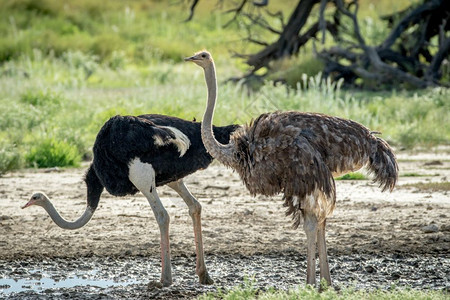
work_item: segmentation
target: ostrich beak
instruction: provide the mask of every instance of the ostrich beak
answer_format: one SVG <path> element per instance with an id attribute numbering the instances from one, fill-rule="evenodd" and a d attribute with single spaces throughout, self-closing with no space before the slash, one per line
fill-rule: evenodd
<path id="1" fill-rule="evenodd" d="M 184 58 L 184 61 L 194 61 L 195 60 L 195 56 L 190 56 L 192 57 L 188 57 Z"/>
<path id="2" fill-rule="evenodd" d="M 34 202 L 35 201 L 31 200 L 23 206 L 21 208 L 23 209 L 28 207 L 34 204 Z"/>

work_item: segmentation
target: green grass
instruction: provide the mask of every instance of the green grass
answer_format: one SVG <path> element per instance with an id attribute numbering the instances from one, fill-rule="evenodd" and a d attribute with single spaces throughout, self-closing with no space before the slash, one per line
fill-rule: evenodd
<path id="1" fill-rule="evenodd" d="M 347 174 L 346 174 L 342 176 L 335 178 L 335 180 L 367 180 L 367 177 L 361 173 L 357 172 L 352 172 Z"/>
<path id="2" fill-rule="evenodd" d="M 100 63 L 96 57 L 78 52 L 68 52 L 60 58 L 48 57 L 35 50 L 32 58 L 23 57 L 0 66 L 0 88 L 3 92 L 0 96 L 0 134 L 3 139 L 2 147 L 16 150 L 21 159 L 11 158 L 15 163 L 5 165 L 20 166 L 33 145 L 36 136 L 51 136 L 75 146 L 82 157 L 91 157 L 91 149 L 97 133 L 107 119 L 116 114 L 131 114 L 156 113 L 172 115 L 191 120 L 195 118 L 201 121 L 205 105 L 206 89 L 201 69 L 191 64 L 166 61 L 144 65 L 118 62 L 114 68 L 105 63 Z M 245 123 L 264 112 L 279 110 L 295 110 L 319 112 L 351 119 L 360 122 L 372 130 L 382 132 L 382 137 L 396 147 L 412 148 L 419 146 L 428 148 L 442 144 L 450 144 L 450 127 L 441 125 L 448 123 L 450 107 L 450 89 L 430 89 L 414 93 L 409 91 L 396 91 L 377 93 L 343 90 L 338 83 L 327 82 L 320 84 L 319 76 L 302 76 L 306 89 L 299 82 L 295 88 L 268 83 L 258 91 L 251 91 L 242 86 L 223 82 L 235 69 L 219 56 L 217 60 L 219 83 L 219 97 L 214 120 L 214 124 Z"/>
<path id="3" fill-rule="evenodd" d="M 442 192 L 446 192 L 450 191 L 450 182 L 420 182 L 418 183 L 403 184 L 402 187 L 411 187 L 416 188 L 420 190 L 434 192 L 440 191 Z"/>
<path id="4" fill-rule="evenodd" d="M 404 300 L 440 300 L 448 299 L 448 294 L 442 291 L 404 289 L 392 287 L 390 290 L 358 290 L 349 288 L 345 288 L 340 291 L 335 291 L 334 289 L 325 287 L 320 293 L 311 286 L 301 287 L 287 291 L 281 291 L 270 287 L 263 291 L 258 289 L 248 282 L 228 290 L 220 290 L 215 293 L 208 293 L 200 296 L 196 299 L 203 300 L 221 299 L 228 300 L 250 300 L 254 299 L 267 300 L 280 300 L 307 299 L 347 300 L 358 300 L 362 299 L 375 300 L 389 300 L 393 299 Z"/>
<path id="5" fill-rule="evenodd" d="M 411 148 L 419 146 L 428 148 L 442 144 L 450 144 L 450 127 L 444 125 L 450 123 L 450 89 L 442 88 L 429 89 L 417 92 L 400 90 L 377 92 L 342 90 L 340 82 L 321 82 L 320 74 L 314 75 L 321 68 L 309 50 L 297 57 L 273 65 L 274 69 L 288 76 L 288 86 L 267 82 L 258 90 L 250 90 L 240 84 L 224 83 L 229 77 L 242 75 L 246 68 L 242 60 L 232 59 L 229 50 L 253 52 L 259 48 L 241 42 L 245 31 L 220 27 L 229 17 L 218 11 L 210 12 L 214 5 L 208 2 L 201 3 L 195 22 L 182 23 L 188 12 L 179 6 L 171 6 L 159 1 L 71 1 L 65 4 L 56 0 L 9 0 L 0 2 L 0 91 L 0 173 L 27 166 L 42 166 L 32 159 L 35 148 L 44 147 L 40 140 L 51 139 L 64 143 L 76 150 L 78 156 L 88 159 L 92 157 L 91 149 L 96 135 L 105 121 L 114 114 L 132 114 L 155 113 L 172 115 L 191 120 L 201 120 L 205 105 L 206 91 L 202 70 L 192 64 L 183 63 L 181 59 L 205 47 L 213 53 L 217 67 L 219 86 L 219 97 L 214 120 L 214 124 L 245 123 L 264 112 L 278 110 L 294 110 L 318 112 L 349 118 L 362 123 L 372 130 L 383 132 L 382 137 L 396 147 Z M 390 1 L 383 1 L 376 5 L 362 5 L 365 15 L 375 18 Z M 292 4 L 282 2 L 279 7 L 286 12 Z M 277 80 L 276 72 L 270 79 Z"/>
<path id="6" fill-rule="evenodd" d="M 436 173 L 437 174 L 424 174 L 413 172 L 409 172 L 411 173 L 403 173 L 398 176 L 403 177 L 425 177 L 436 176 L 440 176 L 440 175 Z"/>
<path id="7" fill-rule="evenodd" d="M 78 152 L 76 147 L 65 141 L 57 140 L 53 138 L 46 138 L 42 140 L 37 140 L 31 150 L 26 156 L 27 167 L 35 167 L 42 168 L 51 167 L 78 166 L 81 160 L 81 156 Z"/>

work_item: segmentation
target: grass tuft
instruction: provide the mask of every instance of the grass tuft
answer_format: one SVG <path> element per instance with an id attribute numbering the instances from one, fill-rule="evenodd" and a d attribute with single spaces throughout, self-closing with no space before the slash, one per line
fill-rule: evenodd
<path id="1" fill-rule="evenodd" d="M 35 145 L 31 150 L 26 156 L 26 162 L 28 167 L 34 167 L 41 168 L 54 167 L 79 166 L 80 160 L 81 162 L 81 157 L 76 147 L 64 141 L 59 141 L 55 139 L 51 138 L 46 138 L 40 141 L 37 141 Z"/>
<path id="2" fill-rule="evenodd" d="M 342 176 L 335 178 L 335 180 L 367 180 L 367 178 L 364 174 L 357 172 L 352 172 L 347 174 L 346 174 Z"/>
<path id="3" fill-rule="evenodd" d="M 264 300 L 313 299 L 342 300 L 358 300 L 362 299 L 375 300 L 389 300 L 393 299 L 406 300 L 442 300 L 447 299 L 448 295 L 445 291 L 420 290 L 402 289 L 394 286 L 387 290 L 378 289 L 376 290 L 357 290 L 353 288 L 344 288 L 338 292 L 331 287 L 321 284 L 322 288 L 320 292 L 310 285 L 298 287 L 297 289 L 292 289 L 288 291 L 278 290 L 272 287 L 267 288 L 263 290 L 256 287 L 253 282 L 246 280 L 244 283 L 231 289 L 225 291 L 220 289 L 215 293 L 209 293 L 201 295 L 196 299 L 201 300 L 223 299 L 230 300 L 251 300 L 255 299 Z"/>
<path id="4" fill-rule="evenodd" d="M 186 18 L 187 9 L 177 6 L 169 6 L 163 1 L 98 1 L 84 0 L 74 1 L 46 0 L 0 0 L 0 80 L 0 132 L 4 170 L 17 168 L 26 161 L 24 149 L 36 147 L 36 136 L 50 136 L 74 146 L 83 158 L 89 158 L 96 135 L 105 121 L 114 114 L 136 114 L 153 113 L 171 115 L 190 120 L 195 119 L 201 121 L 204 110 L 206 93 L 202 71 L 193 65 L 182 62 L 183 58 L 204 47 L 213 52 L 218 71 L 219 97 L 213 124 L 247 123 L 262 113 L 280 110 L 293 110 L 324 113 L 354 120 L 383 133 L 382 137 L 394 146 L 406 148 L 427 147 L 450 143 L 450 126 L 442 126 L 449 123 L 450 88 L 435 88 L 414 92 L 400 90 L 377 92 L 343 89 L 341 82 L 323 81 L 319 72 L 322 67 L 308 46 L 298 56 L 275 63 L 271 66 L 276 73 L 258 89 L 252 90 L 239 83 L 226 82 L 228 78 L 243 74 L 248 68 L 244 61 L 231 58 L 229 51 L 250 53 L 258 51 L 258 46 L 243 43 L 242 32 L 234 27 L 223 28 L 224 15 L 218 11 L 211 12 L 215 5 L 206 1 L 196 13 L 195 21 L 186 23 L 178 22 Z M 386 0 L 380 0 L 385 4 L 364 6 L 371 19 L 361 23 L 370 41 L 379 39 L 383 34 L 377 26 L 377 11 L 394 4 Z M 292 9 L 291 5 L 280 1 L 276 6 L 287 11 Z M 277 84 L 278 78 L 284 78 L 288 85 Z"/>
<path id="5" fill-rule="evenodd" d="M 450 182 L 419 182 L 417 183 L 403 184 L 402 187 L 413 187 L 423 191 L 437 192 L 440 191 L 446 192 L 450 191 Z"/>
<path id="6" fill-rule="evenodd" d="M 57 105 L 64 100 L 62 98 L 60 95 L 51 92 L 45 91 L 39 91 L 35 92 L 35 91 L 30 90 L 23 93 L 20 97 L 20 101 L 26 104 L 29 104 L 35 106 L 42 106 Z"/>
<path id="7" fill-rule="evenodd" d="M 2 142 L 0 145 L 0 176 L 5 173 L 12 170 L 21 168 L 22 166 L 22 161 L 20 153 L 15 145 L 11 145 L 5 144 Z"/>

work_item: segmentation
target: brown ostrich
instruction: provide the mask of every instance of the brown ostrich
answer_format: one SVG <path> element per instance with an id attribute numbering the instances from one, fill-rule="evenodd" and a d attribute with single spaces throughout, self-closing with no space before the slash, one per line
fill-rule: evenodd
<path id="1" fill-rule="evenodd" d="M 306 113 L 293 111 L 266 113 L 261 115 L 249 124 L 233 133 L 228 144 L 223 144 L 216 140 L 211 127 L 217 94 L 217 86 L 214 60 L 208 51 L 202 51 L 184 60 L 193 62 L 203 68 L 208 91 L 207 105 L 201 128 L 203 142 L 208 152 L 214 157 L 237 172 L 252 195 L 260 194 L 270 196 L 283 193 L 284 204 L 287 208 L 286 215 L 292 215 L 295 228 L 299 226 L 302 219 L 307 239 L 307 284 L 315 285 L 316 281 L 316 245 L 318 250 L 320 273 L 320 279 L 324 278 L 331 286 L 331 281 L 326 250 L 325 232 L 326 218 L 333 212 L 336 198 L 334 176 L 357 170 L 365 166 L 374 174 L 374 182 L 378 182 L 383 191 L 394 188 L 398 175 L 398 167 L 394 153 L 388 144 L 364 126 L 353 121 L 316 113 Z"/>

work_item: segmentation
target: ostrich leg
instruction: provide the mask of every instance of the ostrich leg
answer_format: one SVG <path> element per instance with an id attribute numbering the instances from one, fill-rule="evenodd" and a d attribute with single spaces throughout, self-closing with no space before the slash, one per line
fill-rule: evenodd
<path id="1" fill-rule="evenodd" d="M 320 274 L 320 279 L 325 278 L 325 279 L 330 287 L 331 285 L 331 278 L 330 274 L 327 254 L 326 245 L 325 233 L 326 221 L 322 222 L 324 223 L 319 224 L 318 228 L 317 237 L 318 252 L 319 256 Z"/>
<path id="2" fill-rule="evenodd" d="M 151 164 L 143 163 L 138 159 L 136 159 L 129 165 L 129 179 L 135 186 L 138 189 L 145 195 L 151 207 L 159 226 L 160 232 L 161 261 L 162 267 L 160 284 L 155 283 L 150 283 L 150 285 L 159 287 L 162 283 L 163 286 L 168 286 L 172 284 L 170 248 L 169 237 L 169 226 L 170 218 L 167 212 L 161 202 L 156 191 L 155 178 L 155 173 Z"/>
<path id="3" fill-rule="evenodd" d="M 181 179 L 177 181 L 166 184 L 171 188 L 177 192 L 180 195 L 187 205 L 189 209 L 189 213 L 193 221 L 194 232 L 194 236 L 196 249 L 196 273 L 199 278 L 199 282 L 202 284 L 212 284 L 213 282 L 208 273 L 206 267 L 204 260 L 204 254 L 202 238 L 201 219 L 201 204 L 197 200 L 190 192 L 187 188 Z"/>
<path id="4" fill-rule="evenodd" d="M 318 222 L 316 216 L 312 212 L 308 211 L 304 211 L 303 215 L 304 219 L 304 229 L 306 234 L 307 240 L 307 284 L 315 286 L 316 280 L 316 245 L 318 229 Z"/>

